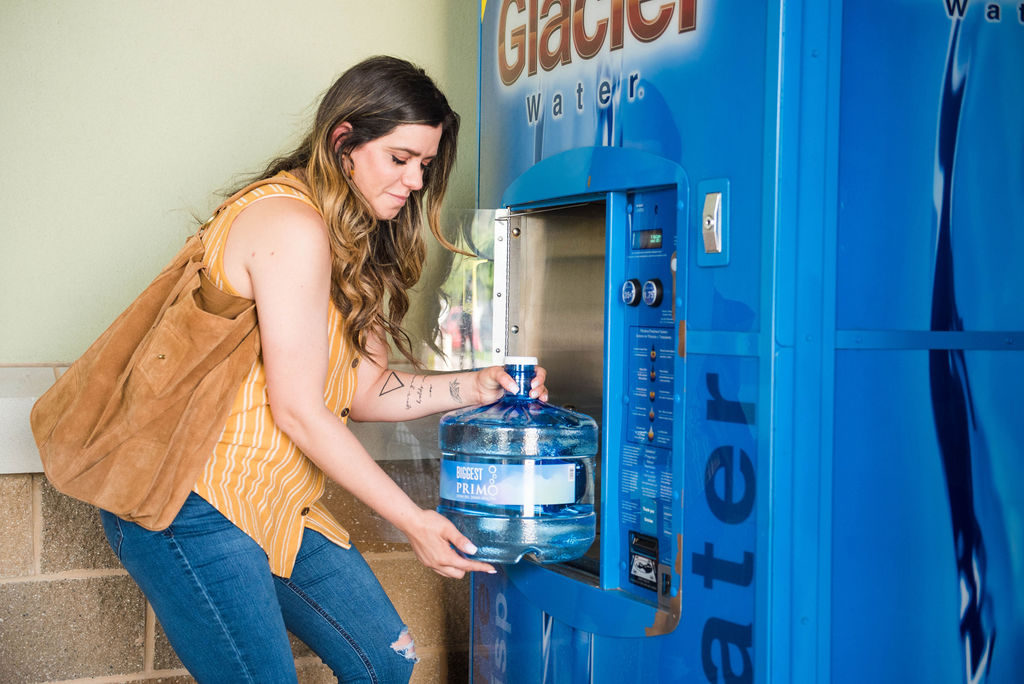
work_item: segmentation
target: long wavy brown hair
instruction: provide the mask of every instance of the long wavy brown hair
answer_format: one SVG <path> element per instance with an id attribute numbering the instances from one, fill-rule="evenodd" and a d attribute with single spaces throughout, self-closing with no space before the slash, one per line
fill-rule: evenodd
<path id="1" fill-rule="evenodd" d="M 364 60 L 341 75 L 322 98 L 311 130 L 294 151 L 271 161 L 257 179 L 268 178 L 280 172 L 302 168 L 314 202 L 327 224 L 332 256 L 332 300 L 344 317 L 346 339 L 365 356 L 370 332 L 387 334 L 397 348 L 414 366 L 421 367 L 402 323 L 410 305 L 407 290 L 419 280 L 427 250 L 421 232 L 424 208 L 431 233 L 445 248 L 459 252 L 441 233 L 440 214 L 451 171 L 455 163 L 459 118 L 430 77 L 420 68 L 396 57 L 378 56 Z M 425 170 L 422 189 L 413 192 L 397 216 L 390 220 L 379 220 L 366 198 L 362 195 L 345 170 L 343 160 L 358 146 L 388 134 L 401 124 L 441 125 L 442 132 L 436 156 Z M 333 132 L 344 121 L 353 127 L 336 148 Z"/>

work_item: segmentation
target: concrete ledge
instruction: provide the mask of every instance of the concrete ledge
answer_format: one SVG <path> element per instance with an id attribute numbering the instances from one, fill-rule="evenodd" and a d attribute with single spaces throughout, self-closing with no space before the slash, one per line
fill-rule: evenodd
<path id="1" fill-rule="evenodd" d="M 36 445 L 31 432 L 29 418 L 31 409 L 35 402 L 53 383 L 66 366 L 55 364 L 49 365 L 15 366 L 0 366 L 0 442 L 4 447 L 0 454 L 0 474 L 27 473 L 39 473 L 43 472 Z"/>

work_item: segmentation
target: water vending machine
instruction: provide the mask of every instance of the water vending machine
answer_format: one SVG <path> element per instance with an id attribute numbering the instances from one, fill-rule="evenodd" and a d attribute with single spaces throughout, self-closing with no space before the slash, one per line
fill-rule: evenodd
<path id="1" fill-rule="evenodd" d="M 537 356 L 547 369 L 551 402 L 594 416 L 600 425 L 597 541 L 583 558 L 559 565 L 520 561 L 472 581 L 471 681 L 539 684 L 709 682 L 1024 682 L 1024 429 L 1018 397 L 1024 375 L 1024 3 L 971 0 L 800 1 L 628 0 L 492 0 L 480 3 L 479 207 L 494 209 L 494 355 Z"/>

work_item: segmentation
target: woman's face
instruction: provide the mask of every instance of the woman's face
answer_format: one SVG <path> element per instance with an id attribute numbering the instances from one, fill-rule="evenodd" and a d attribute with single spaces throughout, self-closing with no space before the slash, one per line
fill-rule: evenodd
<path id="1" fill-rule="evenodd" d="M 422 189 L 424 174 L 427 167 L 436 155 L 442 132 L 441 126 L 431 126 L 419 124 L 402 124 L 386 135 L 368 142 L 354 149 L 350 154 L 351 165 L 349 169 L 353 181 L 372 207 L 379 220 L 392 220 L 405 204 L 411 192 Z"/>

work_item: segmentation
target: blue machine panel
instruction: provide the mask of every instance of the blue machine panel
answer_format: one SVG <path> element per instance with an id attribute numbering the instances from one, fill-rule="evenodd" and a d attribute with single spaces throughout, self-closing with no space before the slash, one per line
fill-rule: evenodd
<path id="1" fill-rule="evenodd" d="M 987 674 L 986 682 L 1015 683 L 1024 671 L 1024 577 L 1018 542 L 1024 519 L 1024 504 L 1019 493 L 1024 474 L 1020 452 L 998 446 L 1024 443 L 1024 430 L 1016 407 L 1020 379 L 1024 377 L 1024 353 L 941 350 L 841 350 L 836 358 L 836 490 L 833 523 L 833 682 L 882 681 L 925 681 L 939 684 L 964 682 L 966 673 Z M 957 377 L 941 372 L 951 366 L 961 368 Z M 961 632 L 968 638 L 970 649 L 961 645 Z M 959 394 L 962 401 L 949 401 L 950 394 Z M 869 647 L 861 635 L 871 635 Z"/>
<path id="2" fill-rule="evenodd" d="M 495 208 L 503 197 L 548 208 L 587 195 L 606 201 L 608 219 L 602 568 L 598 582 L 520 566 L 474 581 L 474 680 L 579 684 L 631 682 L 911 682 L 1008 684 L 1024 681 L 1024 437 L 1016 397 L 1024 377 L 1024 129 L 1024 6 L 1019 1 L 921 0 L 738 3 L 708 0 L 542 2 L 538 0 L 492 0 L 481 5 L 479 204 Z M 720 192 L 718 251 L 703 240 L 707 197 Z M 557 159 L 562 173 L 530 188 L 520 179 Z M 677 183 L 645 180 L 644 170 L 676 168 Z"/>
<path id="3" fill-rule="evenodd" d="M 624 401 L 621 415 L 612 417 L 624 425 L 619 445 L 614 446 L 620 457 L 617 498 L 621 565 L 617 585 L 621 590 L 657 605 L 659 592 L 666 596 L 676 593 L 671 574 L 677 545 L 672 542 L 678 522 L 673 519 L 678 499 L 674 498 L 673 429 L 676 389 L 675 363 L 676 349 L 673 321 L 674 274 L 671 263 L 676 251 L 676 189 L 629 193 L 626 206 L 628 229 L 621 234 L 625 243 L 626 266 L 621 301 L 614 303 L 624 312 L 622 329 L 609 334 L 625 334 Z"/>
<path id="4" fill-rule="evenodd" d="M 841 115 L 840 123 L 837 326 L 842 329 L 916 330 L 1024 330 L 1024 309 L 1011 282 L 1019 282 L 1020 256 L 1024 251 L 1024 126 L 1024 90 L 1020 85 L 1024 51 L 1024 20 L 1018 3 L 903 1 L 886 3 L 884 11 L 871 3 L 844 3 L 842 15 Z M 932 299 L 947 288 L 958 305 L 958 323 L 932 321 Z M 936 250 L 948 250 L 949 258 L 936 274 Z M 961 21 L 957 8 L 967 8 Z"/>
<path id="5" fill-rule="evenodd" d="M 684 492 L 683 619 L 675 635 L 685 663 L 703 673 L 708 681 L 739 681 L 752 677 L 755 669 L 753 656 L 755 611 L 758 483 L 760 462 L 758 420 L 764 417 L 758 410 L 759 366 L 757 357 L 706 355 L 689 355 L 687 361 L 686 451 Z"/>
<path id="6" fill-rule="evenodd" d="M 542 614 L 531 601 L 511 584 L 503 573 L 485 576 L 478 573 L 473 578 L 472 611 L 472 637 L 473 649 L 470 667 L 473 682 L 501 683 L 532 682 L 542 681 L 545 655 Z"/>

